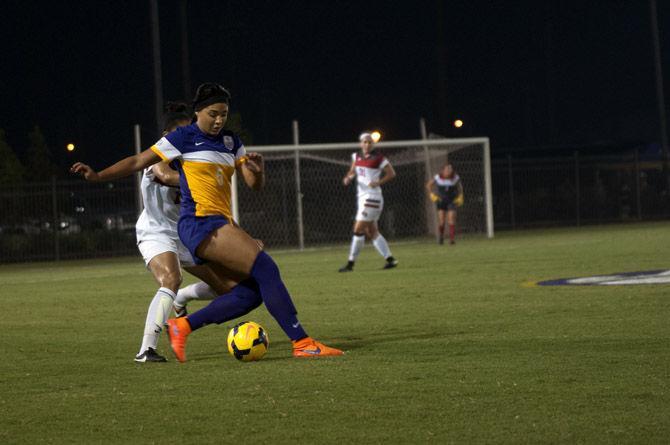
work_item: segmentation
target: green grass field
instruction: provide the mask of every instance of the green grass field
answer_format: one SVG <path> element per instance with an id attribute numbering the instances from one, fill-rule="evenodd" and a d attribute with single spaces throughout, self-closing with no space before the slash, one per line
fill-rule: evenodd
<path id="1" fill-rule="evenodd" d="M 265 443 L 269 444 L 478 443 L 668 443 L 670 436 L 670 285 L 525 287 L 526 281 L 640 270 L 670 269 L 670 225 L 661 223 L 497 234 L 496 239 L 469 238 L 452 247 L 425 243 L 390 244 L 401 265 L 392 271 L 381 271 L 382 259 L 367 244 L 352 275 L 335 272 L 346 259 L 348 246 L 305 252 L 273 253 L 300 312 L 301 322 L 314 337 L 346 350 L 344 358 L 291 359 L 289 342 L 263 306 L 245 317 L 261 323 L 270 333 L 270 351 L 261 362 L 240 363 L 227 354 L 225 341 L 229 325 L 206 327 L 189 337 L 188 362 L 140 365 L 131 361 L 140 343 L 147 306 L 156 287 L 139 258 L 0 266 L 0 302 L 2 306 L 0 384 L 0 443 Z M 162 337 L 159 349 L 168 354 L 167 339 Z"/>

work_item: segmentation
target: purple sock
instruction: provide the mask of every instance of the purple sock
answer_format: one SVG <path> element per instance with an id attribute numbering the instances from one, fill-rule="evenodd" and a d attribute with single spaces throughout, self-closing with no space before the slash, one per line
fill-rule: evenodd
<path id="1" fill-rule="evenodd" d="M 236 318 L 246 314 L 260 305 L 262 301 L 257 283 L 252 279 L 248 279 L 240 283 L 229 292 L 218 297 L 211 302 L 205 307 L 192 314 L 189 314 L 187 319 L 193 331 L 198 329 L 208 324 L 214 323 L 219 324 Z"/>
<path id="2" fill-rule="evenodd" d="M 281 278 L 278 267 L 271 257 L 264 252 L 260 252 L 256 258 L 251 271 L 251 276 L 258 284 L 263 301 L 269 312 L 275 319 L 289 338 L 294 341 L 299 340 L 308 336 L 300 324 L 297 318 L 297 312 L 293 304 L 290 296 Z"/>

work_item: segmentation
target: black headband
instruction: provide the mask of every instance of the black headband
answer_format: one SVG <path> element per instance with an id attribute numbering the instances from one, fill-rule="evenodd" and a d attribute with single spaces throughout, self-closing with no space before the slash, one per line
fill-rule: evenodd
<path id="1" fill-rule="evenodd" d="M 217 103 L 224 103 L 229 104 L 230 97 L 227 95 L 216 95 L 203 100 L 194 104 L 194 111 L 200 111 L 204 108 L 210 105 Z"/>

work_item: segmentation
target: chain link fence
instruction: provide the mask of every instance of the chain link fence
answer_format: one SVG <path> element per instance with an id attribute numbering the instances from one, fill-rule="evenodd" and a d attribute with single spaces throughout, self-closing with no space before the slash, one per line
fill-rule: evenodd
<path id="1" fill-rule="evenodd" d="M 496 229 L 561 226 L 665 219 L 670 217 L 670 204 L 666 176 L 659 161 L 641 159 L 634 153 L 617 156 L 584 156 L 576 153 L 571 156 L 535 159 L 509 157 L 492 160 L 493 215 Z M 0 192 L 0 263 L 12 262 L 137 255 L 134 226 L 137 214 L 137 190 L 134 177 L 106 184 L 91 184 L 79 179 L 3 188 Z M 265 241 L 270 248 L 287 247 L 312 246 L 349 242 L 356 208 L 355 184 L 345 188 L 340 181 L 350 166 L 352 147 L 325 150 L 265 151 L 267 181 L 265 189 L 255 193 L 240 183 L 238 197 L 240 222 L 252 235 Z M 382 232 L 390 240 L 433 236 L 436 219 L 433 205 L 426 197 L 424 184 L 448 158 L 464 182 L 465 205 L 459 209 L 459 229 L 463 235 L 486 233 L 486 198 L 481 145 L 452 144 L 445 145 L 389 147 L 383 149 L 399 176 L 384 186 L 385 207 L 379 224 Z"/>
<path id="2" fill-rule="evenodd" d="M 492 177 L 494 193 L 494 216 L 496 229 L 559 226 L 576 226 L 587 224 L 656 220 L 670 217 L 670 198 L 667 179 L 661 162 L 657 160 L 641 160 L 636 152 L 614 156 L 583 156 L 576 152 L 572 156 L 535 159 L 509 157 L 492 161 Z"/>
<path id="3" fill-rule="evenodd" d="M 0 214 L 0 262 L 9 262 L 33 260 L 53 260 L 127 255 L 136 253 L 134 228 L 137 217 L 135 178 L 128 179 L 104 184 L 89 184 L 82 180 L 58 181 L 54 179 L 51 183 L 33 184 L 5 188 L 0 191 L 0 200 L 2 207 Z"/>

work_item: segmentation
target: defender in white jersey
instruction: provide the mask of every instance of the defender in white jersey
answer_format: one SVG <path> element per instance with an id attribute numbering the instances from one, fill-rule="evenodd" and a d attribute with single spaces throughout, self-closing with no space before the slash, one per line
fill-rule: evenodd
<path id="1" fill-rule="evenodd" d="M 188 251 L 178 238 L 177 227 L 179 216 L 179 190 L 177 186 L 170 186 L 162 181 L 170 173 L 166 171 L 169 167 L 163 163 L 159 163 L 144 169 L 141 181 L 141 188 L 144 208 L 136 224 L 136 236 L 138 247 L 147 265 L 159 253 L 169 251 L 177 254 L 180 263 L 184 266 L 190 266 L 194 265 L 193 259 Z"/>
<path id="2" fill-rule="evenodd" d="M 387 242 L 379 231 L 377 222 L 381 215 L 384 203 L 381 186 L 395 178 L 395 171 L 386 157 L 374 148 L 374 142 L 370 133 L 364 132 L 359 136 L 361 151 L 352 154 L 352 165 L 343 180 L 343 184 L 347 186 L 357 177 L 357 193 L 358 207 L 354 225 L 350 253 L 347 264 L 338 270 L 341 272 L 352 272 L 357 257 L 364 244 L 366 236 L 370 239 L 377 250 L 386 260 L 384 269 L 389 269 L 397 266 L 397 262 L 392 255 Z"/>

